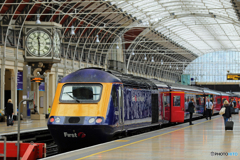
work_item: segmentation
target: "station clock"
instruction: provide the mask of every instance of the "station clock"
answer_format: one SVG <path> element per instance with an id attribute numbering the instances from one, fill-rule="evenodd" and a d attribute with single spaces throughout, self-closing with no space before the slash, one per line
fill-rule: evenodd
<path id="1" fill-rule="evenodd" d="M 34 56 L 38 57 L 42 57 L 47 55 L 51 52 L 52 48 L 52 44 L 51 35 L 47 32 L 41 29 L 33 29 L 28 35 L 26 39 L 26 46 L 27 48 L 29 53 Z"/>
<path id="2" fill-rule="evenodd" d="M 58 58 L 59 56 L 60 58 L 60 53 L 61 45 L 59 33 L 57 30 L 55 30 L 53 38 L 53 46 L 54 52 L 53 50 L 54 54 L 54 57 Z"/>
<path id="3" fill-rule="evenodd" d="M 62 60 L 60 59 L 61 51 L 61 25 L 53 22 L 42 22 L 41 25 L 36 25 L 35 22 L 29 22 L 29 21 L 25 23 L 25 28 L 24 32 L 25 38 L 24 37 L 25 43 L 24 44 L 25 48 L 24 57 L 25 62 L 37 62 L 58 63 Z"/>
<path id="4" fill-rule="evenodd" d="M 27 21 L 24 25 L 23 35 L 24 35 L 23 43 L 25 51 L 23 57 L 28 66 L 31 66 L 31 74 L 35 76 L 34 73 L 35 70 L 39 70 L 38 71 L 39 76 L 43 76 L 44 73 L 49 72 L 50 72 L 52 67 L 54 63 L 58 63 L 61 62 L 61 58 L 60 60 L 61 54 L 61 35 L 62 25 L 54 22 L 41 22 L 41 24 L 36 24 L 36 22 L 31 21 Z M 41 81 L 38 77 L 36 79 L 32 79 L 31 78 L 32 82 L 37 82 Z"/>

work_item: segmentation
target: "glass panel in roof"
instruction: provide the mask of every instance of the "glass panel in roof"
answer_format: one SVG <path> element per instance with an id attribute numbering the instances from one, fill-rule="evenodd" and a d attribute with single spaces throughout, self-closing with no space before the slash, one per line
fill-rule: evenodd
<path id="1" fill-rule="evenodd" d="M 205 82 L 220 82 L 218 83 L 227 82 L 238 82 L 239 84 L 239 80 L 227 80 L 226 74 L 227 76 L 228 71 L 231 73 L 239 73 L 240 71 L 240 65 L 238 62 L 240 61 L 239 52 L 231 51 L 217 51 L 219 52 L 215 52 L 209 53 L 199 57 L 189 64 L 184 71 L 184 74 L 190 74 L 192 79 L 194 77 L 194 81 L 202 83 Z"/>
<path id="2" fill-rule="evenodd" d="M 194 53 L 200 55 L 210 52 L 218 51 L 220 46 L 226 49 L 231 48 L 240 51 L 239 48 L 235 47 L 236 41 L 240 41 L 239 32 L 236 28 L 238 20 L 234 10 L 230 1 L 228 0 L 186 0 L 182 1 L 170 0 L 163 0 L 159 1 L 151 0 L 124 0 L 125 4 L 123 1 L 114 0 L 110 0 L 119 7 L 131 14 L 139 19 L 143 20 L 144 25 L 151 25 L 153 30 L 155 29 L 169 37 L 169 29 L 172 35 L 170 36 L 173 41 L 182 45 Z M 230 36 L 236 36 L 231 38 Z M 151 24 L 147 23 L 150 22 Z"/>

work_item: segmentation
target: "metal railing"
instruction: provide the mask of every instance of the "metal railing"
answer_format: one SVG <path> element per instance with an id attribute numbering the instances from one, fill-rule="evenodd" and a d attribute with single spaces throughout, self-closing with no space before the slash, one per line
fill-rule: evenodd
<path id="1" fill-rule="evenodd" d="M 18 129 L 17 144 L 17 160 L 20 160 L 20 113 L 19 111 L 18 118 Z M 32 100 L 34 99 L 23 99 L 19 104 L 19 110 L 20 112 L 21 104 L 21 103 L 25 101 L 30 102 L 34 101 Z"/>
<path id="2" fill-rule="evenodd" d="M 0 139 L 3 139 L 4 141 L 4 153 L 2 154 L 0 154 L 0 156 L 3 156 L 4 158 L 4 160 L 6 160 L 6 149 L 7 151 L 6 146 L 6 142 L 7 138 L 5 136 L 1 136 L 0 134 Z"/>

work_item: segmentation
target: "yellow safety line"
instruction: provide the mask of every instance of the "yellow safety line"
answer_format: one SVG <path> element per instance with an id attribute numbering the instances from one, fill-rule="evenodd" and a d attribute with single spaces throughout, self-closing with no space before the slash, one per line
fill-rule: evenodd
<path id="1" fill-rule="evenodd" d="M 113 142 L 128 142 L 130 140 L 116 140 Z"/>
<path id="2" fill-rule="evenodd" d="M 174 132 L 184 129 L 191 127 L 194 127 L 192 126 L 188 126 L 186 127 L 172 131 L 165 133 L 159 135 L 144 139 L 134 142 L 124 145 L 114 148 L 107 150 L 92 154 L 88 156 L 86 156 L 75 160 L 80 160 L 88 158 L 92 156 L 93 156 L 103 153 L 117 149 L 121 148 L 134 144 L 145 141 L 151 139 L 162 136 L 163 135 L 164 135 Z M 204 123 L 214 120 L 221 118 L 222 117 L 220 117 L 210 120 L 205 121 L 197 124 L 195 125 L 194 126 Z"/>

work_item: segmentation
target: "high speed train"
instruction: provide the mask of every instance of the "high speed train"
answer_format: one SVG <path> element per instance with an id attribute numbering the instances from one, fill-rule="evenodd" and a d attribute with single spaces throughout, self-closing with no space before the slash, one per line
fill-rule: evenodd
<path id="1" fill-rule="evenodd" d="M 136 130 L 152 127 L 157 127 L 167 123 L 182 123 L 190 118 L 187 111 L 188 103 L 191 98 L 194 98 L 196 112 L 193 117 L 202 117 L 204 112 L 204 106 L 206 98 L 210 98 L 214 106 L 214 113 L 219 112 L 224 100 L 235 99 L 239 108 L 238 96 L 203 88 L 195 87 L 163 82 L 156 80 L 150 79 L 124 74 L 114 71 L 106 71 L 96 68 L 89 68 L 85 69 L 81 69 L 64 77 L 58 85 L 51 111 L 47 124 L 53 138 L 61 150 L 69 150 L 76 149 L 83 144 L 100 141 L 102 142 L 111 140 L 114 136 L 121 135 L 125 135 L 129 132 Z"/>

